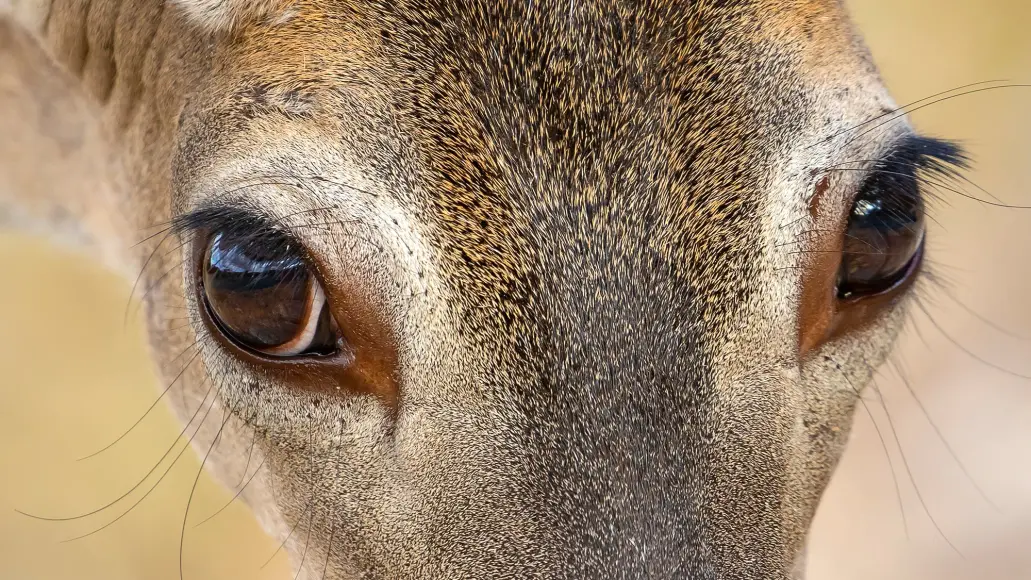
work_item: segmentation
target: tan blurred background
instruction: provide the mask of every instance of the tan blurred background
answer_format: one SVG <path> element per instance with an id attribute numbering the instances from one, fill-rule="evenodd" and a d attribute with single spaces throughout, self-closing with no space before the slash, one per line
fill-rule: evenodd
<path id="1" fill-rule="evenodd" d="M 0 322 L 0 579 L 178 579 L 179 544 L 184 511 L 199 461 L 188 451 L 151 495 L 132 507 L 157 478 L 153 477 L 114 507 L 80 520 L 61 522 L 34 521 L 14 509 L 62 518 L 90 511 L 119 497 L 147 472 L 180 431 L 164 407 L 159 407 L 126 439 L 96 459 L 75 460 L 109 444 L 146 410 L 159 390 L 147 360 L 138 316 L 122 323 L 130 288 L 115 277 L 31 239 L 0 235 Z M 1031 382 L 994 370 L 961 353 L 923 314 L 916 315 L 896 359 L 905 370 L 920 404 L 893 371 L 885 369 L 878 380 L 889 415 L 874 393 L 867 396 L 871 413 L 859 412 L 853 440 L 818 515 L 811 544 L 811 580 L 905 579 L 920 580 L 1031 579 L 1031 418 Z M 1027 0 L 851 0 L 852 9 L 899 104 L 969 83 L 997 79 L 1031 83 L 1031 3 Z M 934 269 L 955 283 L 953 296 L 1015 333 L 1031 337 L 1031 211 L 993 209 L 951 196 L 934 211 Z M 1031 88 L 988 91 L 929 107 L 914 114 L 918 129 L 963 141 L 977 159 L 971 179 L 1009 203 L 1031 204 Z M 276 550 L 238 503 L 202 526 L 195 525 L 224 504 L 230 496 L 202 476 L 186 528 L 183 559 L 188 580 L 290 578 L 282 552 L 261 568 Z M 1011 339 L 980 322 L 942 292 L 925 288 L 931 314 L 942 329 L 985 358 L 1031 375 L 1031 342 Z M 90 537 L 66 543 L 60 541 L 99 528 L 128 510 L 128 515 Z M 887 456 L 870 417 L 875 417 L 890 452 Z"/>

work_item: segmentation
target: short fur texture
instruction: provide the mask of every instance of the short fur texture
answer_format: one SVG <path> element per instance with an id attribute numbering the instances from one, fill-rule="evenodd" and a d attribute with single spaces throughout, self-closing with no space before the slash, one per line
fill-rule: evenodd
<path id="1" fill-rule="evenodd" d="M 845 130 L 893 107 L 838 0 L 300 0 L 285 5 L 260 1 L 58 0 L 24 12 L 42 17 L 0 20 L 0 78 L 18 114 L 0 100 L 0 133 L 19 136 L 19 158 L 0 148 L 0 212 L 8 224 L 78 232 L 144 288 L 155 359 L 175 390 L 169 398 L 210 469 L 231 485 L 255 475 L 242 494 L 268 530 L 285 542 L 303 579 L 596 578 L 784 579 L 800 573 L 806 530 L 845 441 L 859 392 L 888 352 L 903 314 L 899 305 L 873 323 L 799 356 L 799 293 L 810 231 L 836 227 L 860 178 L 853 171 L 829 175 L 823 213 L 813 216 L 809 204 L 824 166 L 875 157 L 908 128 L 901 122 L 854 140 Z M 329 293 L 375 303 L 397 344 L 399 401 L 394 410 L 375 397 L 336 393 L 326 378 L 310 377 L 304 389 L 246 364 L 213 339 L 200 318 L 192 260 L 197 239 L 166 237 L 156 225 L 204 205 L 247 207 L 292 228 L 318 262 Z M 41 172 L 36 183 L 16 171 L 31 161 Z M 191 314 L 190 327 L 171 321 L 179 308 Z"/>
<path id="2" fill-rule="evenodd" d="M 196 23 L 213 31 L 234 31 L 247 24 L 257 22 L 277 12 L 276 17 L 280 17 L 289 10 L 290 3 L 280 0 L 179 0 L 177 3 L 186 14 Z"/>

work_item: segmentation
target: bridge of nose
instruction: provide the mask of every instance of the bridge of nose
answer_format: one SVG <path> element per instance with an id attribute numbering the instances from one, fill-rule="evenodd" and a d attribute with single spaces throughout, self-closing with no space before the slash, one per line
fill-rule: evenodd
<path id="1" fill-rule="evenodd" d="M 531 324 L 538 346 L 529 363 L 536 367 L 537 385 L 520 391 L 528 425 L 527 444 L 537 466 L 530 471 L 542 515 L 555 526 L 555 548 L 565 553 L 570 577 L 654 577 L 682 566 L 698 544 L 702 526 L 696 504 L 707 460 L 700 430 L 696 371 L 703 366 L 695 360 L 683 321 L 684 300 L 673 297 L 675 284 L 668 279 L 659 283 L 655 274 L 596 240 L 595 251 L 552 251 L 554 279 L 545 282 L 547 299 L 539 302 Z"/>
<path id="2" fill-rule="evenodd" d="M 669 66 L 661 79 L 680 78 L 685 86 L 645 94 L 652 109 L 635 102 L 627 110 L 648 112 L 639 123 L 622 123 L 607 133 L 585 113 L 582 128 L 568 110 L 557 107 L 554 116 L 531 115 L 549 101 L 534 94 L 531 103 L 483 98 L 457 108 L 456 116 L 483 130 L 456 155 L 450 139 L 426 139 L 427 150 L 439 141 L 453 148 L 435 155 L 429 182 L 448 185 L 429 189 L 433 207 L 448 209 L 431 226 L 440 229 L 438 257 L 469 307 L 462 314 L 475 339 L 497 346 L 496 352 L 476 353 L 491 368 L 497 359 L 518 359 L 520 380 L 501 378 L 501 388 L 516 393 L 522 451 L 529 456 L 523 498 L 536 520 L 547 522 L 548 546 L 573 578 L 644 578 L 775 577 L 784 566 L 780 505 L 784 484 L 778 449 L 776 387 L 769 383 L 752 393 L 737 385 L 731 401 L 724 364 L 708 334 L 735 329 L 735 310 L 757 287 L 752 271 L 760 258 L 757 248 L 767 180 L 793 130 L 807 113 L 803 82 L 794 76 L 795 57 L 746 41 L 764 37 L 729 18 L 714 18 L 710 34 L 691 40 L 696 57 L 712 64 L 712 70 L 688 71 L 685 62 L 658 59 Z M 555 92 L 588 103 L 625 102 L 606 98 L 603 83 L 594 83 L 582 94 Z M 805 24 L 835 2 L 814 0 Z M 482 228 L 452 216 L 469 214 L 472 206 Z M 474 157 L 475 178 L 456 183 Z M 554 120 L 562 131 L 546 131 L 542 118 Z M 756 7 L 765 2 L 739 2 L 727 6 Z M 740 17 L 744 26 L 766 20 Z M 483 121 L 465 109 L 483 110 Z"/>

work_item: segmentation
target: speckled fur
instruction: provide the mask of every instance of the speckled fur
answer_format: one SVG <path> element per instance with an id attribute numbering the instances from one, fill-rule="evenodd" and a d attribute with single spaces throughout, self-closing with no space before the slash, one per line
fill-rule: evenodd
<path id="1" fill-rule="evenodd" d="M 155 357 L 169 381 L 191 360 L 169 400 L 184 421 L 204 424 L 194 443 L 213 471 L 231 486 L 261 467 L 243 496 L 267 528 L 285 542 L 303 578 L 599 578 L 784 579 L 800 571 L 808 522 L 845 443 L 858 391 L 887 354 L 903 313 L 896 307 L 875 323 L 799 358 L 797 305 L 807 232 L 822 226 L 807 213 L 821 166 L 875 155 L 902 123 L 860 139 L 826 138 L 893 106 L 837 0 L 390 0 L 301 0 L 287 4 L 182 0 L 186 10 L 154 0 L 55 0 L 35 21 L 43 44 L 80 84 L 100 126 L 111 135 L 127 184 L 99 210 L 128 212 L 131 227 L 91 230 L 103 248 L 127 248 L 169 217 L 215 199 L 252 206 L 291 225 L 314 255 L 325 281 L 380 304 L 399 346 L 400 403 L 395 415 L 374 397 L 297 392 L 244 365 L 207 336 L 197 312 L 192 271 L 176 267 L 192 253 L 192 239 L 177 253 L 160 235 L 125 258 L 125 270 L 142 273 Z M 827 215 L 841 215 L 856 175 L 832 176 Z M 175 308 L 187 308 L 192 327 L 169 321 Z M 58 206 L 82 193 L 67 189 L 52 194 Z"/>

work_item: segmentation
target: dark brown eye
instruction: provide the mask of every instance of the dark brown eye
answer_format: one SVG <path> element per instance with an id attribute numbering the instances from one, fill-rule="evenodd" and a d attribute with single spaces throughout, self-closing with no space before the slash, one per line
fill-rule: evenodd
<path id="1" fill-rule="evenodd" d="M 848 222 L 837 286 L 839 298 L 845 299 L 876 295 L 890 290 L 907 277 L 919 259 L 924 238 L 924 205 L 916 178 L 910 169 L 906 173 L 883 171 L 878 173 L 868 182 L 854 202 L 848 217 Z"/>
<path id="2" fill-rule="evenodd" d="M 304 256 L 303 250 L 292 240 L 268 234 L 258 236 L 221 231 L 211 236 L 203 257 L 202 270 L 203 293 L 210 316 L 217 327 L 234 343 L 264 355 L 279 357 L 332 354 L 338 349 L 339 338 L 326 301 L 326 295 Z"/>

